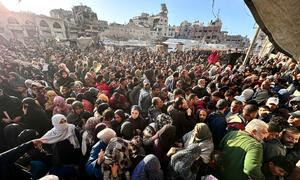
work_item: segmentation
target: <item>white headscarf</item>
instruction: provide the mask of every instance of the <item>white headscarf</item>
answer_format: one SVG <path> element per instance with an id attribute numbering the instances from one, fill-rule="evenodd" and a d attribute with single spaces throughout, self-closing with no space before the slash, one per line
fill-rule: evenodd
<path id="1" fill-rule="evenodd" d="M 75 133 L 75 126 L 71 124 L 65 123 L 61 124 L 59 123 L 62 119 L 66 119 L 66 117 L 64 115 L 60 114 L 55 114 L 52 118 L 52 124 L 54 127 L 45 134 L 41 139 L 43 142 L 44 143 L 49 144 L 53 144 L 68 139 L 70 142 L 74 147 L 76 149 L 80 147 L 78 140 Z"/>

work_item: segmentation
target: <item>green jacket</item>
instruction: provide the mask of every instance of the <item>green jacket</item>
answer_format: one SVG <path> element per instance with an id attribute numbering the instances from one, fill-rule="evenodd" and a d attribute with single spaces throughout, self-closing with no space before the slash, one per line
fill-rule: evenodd
<path id="1" fill-rule="evenodd" d="M 230 180 L 245 180 L 250 179 L 257 180 L 261 180 L 265 179 L 263 174 L 261 170 L 263 159 L 263 148 L 262 144 L 248 134 L 248 133 L 241 131 L 231 131 L 226 134 L 222 140 L 220 144 L 220 148 L 221 148 L 225 158 L 224 163 L 224 170 L 222 173 L 223 179 Z"/>

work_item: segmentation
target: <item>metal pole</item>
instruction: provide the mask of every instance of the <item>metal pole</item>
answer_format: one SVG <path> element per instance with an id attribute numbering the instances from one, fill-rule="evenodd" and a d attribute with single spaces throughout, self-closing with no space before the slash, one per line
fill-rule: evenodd
<path id="1" fill-rule="evenodd" d="M 252 52 L 253 49 L 259 33 L 260 31 L 260 30 L 259 26 L 258 26 L 254 37 L 250 45 L 246 55 L 243 62 L 243 65 L 247 65 L 249 63 L 250 59 L 249 57 Z"/>

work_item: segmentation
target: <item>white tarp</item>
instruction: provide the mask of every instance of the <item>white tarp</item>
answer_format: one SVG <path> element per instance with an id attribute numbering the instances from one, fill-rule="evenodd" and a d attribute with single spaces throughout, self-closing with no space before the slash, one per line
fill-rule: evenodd
<path id="1" fill-rule="evenodd" d="M 91 37 L 79 37 L 81 38 L 77 38 L 77 44 L 78 48 L 82 49 L 82 50 L 87 48 L 88 47 L 92 45 L 93 41 Z"/>

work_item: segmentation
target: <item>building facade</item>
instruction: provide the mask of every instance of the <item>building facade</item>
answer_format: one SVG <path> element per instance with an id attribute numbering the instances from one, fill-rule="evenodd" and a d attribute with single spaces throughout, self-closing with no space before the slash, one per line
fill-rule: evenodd
<path id="1" fill-rule="evenodd" d="M 78 33 L 79 29 L 76 24 L 75 21 L 73 14 L 73 12 L 69 10 L 59 9 L 54 9 L 50 11 L 50 16 L 53 18 L 61 19 L 64 23 L 66 30 L 66 34 L 67 38 L 72 39 L 74 39 L 78 37 Z"/>
<path id="2" fill-rule="evenodd" d="M 0 35 L 7 39 L 16 39 L 23 40 L 27 38 L 48 39 L 56 39 L 54 38 L 62 39 L 66 39 L 66 30 L 63 21 L 59 19 L 41 15 L 37 15 L 32 13 L 24 12 L 16 12 L 10 11 L 0 4 Z"/>
<path id="3" fill-rule="evenodd" d="M 102 33 L 101 34 L 102 37 L 116 37 L 117 40 L 120 39 L 124 40 L 125 39 L 150 40 L 164 38 L 169 36 L 170 35 L 168 30 L 170 29 L 168 23 L 168 12 L 166 4 L 161 4 L 161 8 L 159 13 L 155 15 L 150 15 L 147 13 L 143 13 L 139 16 L 134 17 L 126 24 L 120 25 L 122 24 L 113 23 L 109 24 L 107 29 Z M 172 34 L 174 34 L 175 29 L 173 28 Z"/>

